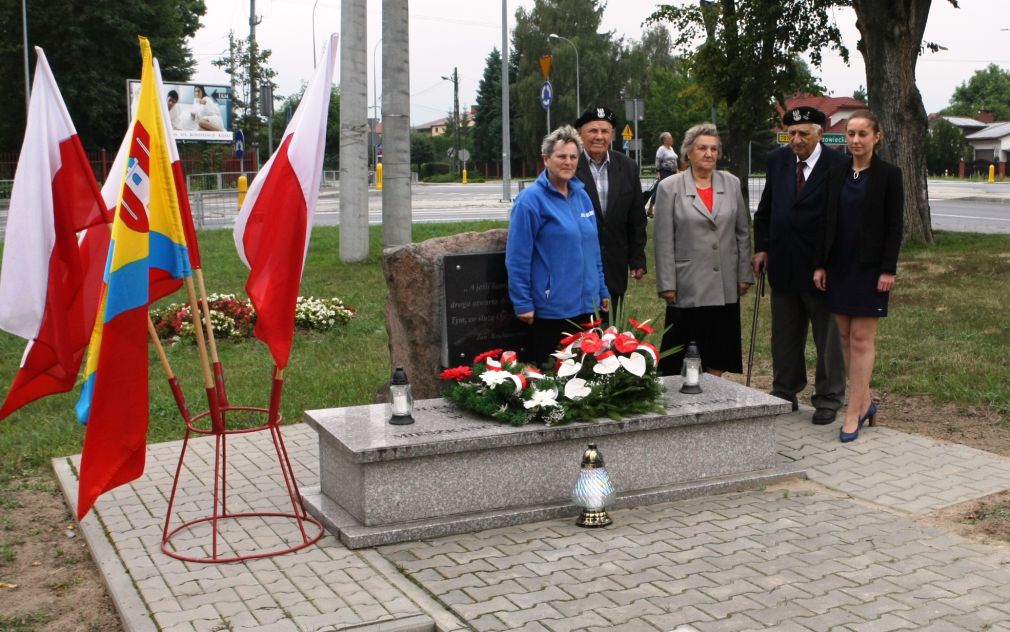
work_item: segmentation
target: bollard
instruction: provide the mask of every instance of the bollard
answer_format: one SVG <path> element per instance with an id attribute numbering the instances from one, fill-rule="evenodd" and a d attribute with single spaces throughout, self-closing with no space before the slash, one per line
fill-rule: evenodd
<path id="1" fill-rule="evenodd" d="M 375 170 L 376 176 L 376 190 L 383 190 L 383 163 L 378 163 Z"/>
<path id="2" fill-rule="evenodd" d="M 247 178 L 245 174 L 241 174 L 237 179 L 238 201 L 238 205 L 240 210 L 244 201 L 248 187 L 248 183 Z"/>
<path id="3" fill-rule="evenodd" d="M 989 166 L 988 179 L 988 183 L 994 183 L 995 181 L 995 165 L 991 164 Z"/>
<path id="4" fill-rule="evenodd" d="M 468 173 L 467 169 L 464 168 L 462 171 L 462 183 L 466 184 L 467 182 L 468 184 Z"/>

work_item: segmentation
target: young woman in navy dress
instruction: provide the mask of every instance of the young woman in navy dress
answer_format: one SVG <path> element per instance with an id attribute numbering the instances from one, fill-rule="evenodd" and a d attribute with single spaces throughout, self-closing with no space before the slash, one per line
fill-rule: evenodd
<path id="1" fill-rule="evenodd" d="M 856 439 L 865 422 L 872 424 L 877 409 L 872 400 L 869 386 L 875 359 L 875 340 L 879 319 L 887 315 L 889 293 L 895 283 L 898 256 L 902 242 L 904 197 L 901 169 L 874 155 L 883 138 L 877 117 L 868 110 L 859 110 L 848 119 L 845 138 L 852 161 L 833 168 L 828 176 L 824 229 L 818 243 L 814 283 L 821 291 L 826 291 L 830 310 L 835 316 L 841 332 L 848 377 L 848 404 L 844 422 L 840 430 L 840 441 L 847 442 Z"/>

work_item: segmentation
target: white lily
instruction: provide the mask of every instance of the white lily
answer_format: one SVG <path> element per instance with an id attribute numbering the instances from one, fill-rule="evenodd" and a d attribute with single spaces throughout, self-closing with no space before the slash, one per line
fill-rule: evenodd
<path id="1" fill-rule="evenodd" d="M 557 405 L 556 392 L 552 390 L 543 390 L 535 389 L 532 393 L 531 399 L 524 401 L 525 408 L 530 409 L 538 407 L 549 407 Z"/>
<path id="2" fill-rule="evenodd" d="M 563 378 L 575 375 L 582 369 L 582 363 L 576 362 L 572 359 L 566 359 L 560 366 L 557 373 L 559 378 Z"/>
<path id="3" fill-rule="evenodd" d="M 630 373 L 638 377 L 642 377 L 646 371 L 646 364 L 645 357 L 641 354 L 636 352 L 627 357 L 621 356 L 618 358 L 621 366 Z"/>
<path id="4" fill-rule="evenodd" d="M 588 396 L 591 392 L 591 388 L 588 387 L 586 380 L 579 378 L 573 378 L 565 384 L 564 391 L 566 397 L 573 400 L 577 400 Z"/>
<path id="5" fill-rule="evenodd" d="M 562 361 L 567 360 L 576 356 L 572 351 L 575 342 L 573 342 L 562 349 L 554 352 L 550 355 L 557 358 Z"/>
<path id="6" fill-rule="evenodd" d="M 610 355 L 596 363 L 593 367 L 593 371 L 598 374 L 605 375 L 614 373 L 621 365 L 616 356 L 614 355 Z"/>

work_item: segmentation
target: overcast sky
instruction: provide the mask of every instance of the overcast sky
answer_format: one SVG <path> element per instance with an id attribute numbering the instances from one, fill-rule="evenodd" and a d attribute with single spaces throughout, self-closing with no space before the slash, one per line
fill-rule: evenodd
<path id="1" fill-rule="evenodd" d="M 410 0 L 410 85 L 412 126 L 443 117 L 453 106 L 452 83 L 440 78 L 459 68 L 461 109 L 473 104 L 489 51 L 501 47 L 501 2 L 497 0 Z M 1010 70 L 1010 29 L 1010 5 L 1009 0 L 960 0 L 961 9 L 955 9 L 945 0 L 934 0 L 924 39 L 946 46 L 948 50 L 924 55 L 918 63 L 918 84 L 928 113 L 946 107 L 955 87 L 991 62 Z M 340 31 L 340 0 L 256 0 L 256 11 L 262 20 L 257 27 L 257 42 L 272 51 L 271 67 L 278 72 L 278 96 L 291 94 L 310 78 L 313 68 L 313 25 L 315 46 L 320 49 L 328 33 Z M 190 44 L 199 65 L 193 81 L 209 83 L 227 83 L 227 76 L 210 62 L 225 55 L 230 29 L 239 37 L 248 36 L 250 0 L 208 0 L 202 28 Z M 834 13 L 851 53 L 850 66 L 845 66 L 836 54 L 827 55 L 820 76 L 830 95 L 848 96 L 866 81 L 861 57 L 854 47 L 858 36 L 853 11 L 839 9 Z M 642 0 L 611 0 L 604 13 L 603 28 L 630 39 L 639 39 L 643 21 L 658 4 Z M 368 107 L 373 103 L 372 57 L 381 32 L 381 0 L 368 0 Z M 532 7 L 532 0 L 508 0 L 509 29 L 514 28 L 514 13 L 517 6 Z M 375 58 L 379 66 L 378 86 L 381 92 L 381 44 Z M 339 69 L 333 81 L 339 83 Z"/>

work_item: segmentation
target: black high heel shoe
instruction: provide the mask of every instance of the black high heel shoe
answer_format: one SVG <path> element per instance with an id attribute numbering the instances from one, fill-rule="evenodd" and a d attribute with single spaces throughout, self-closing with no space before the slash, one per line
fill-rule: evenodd
<path id="1" fill-rule="evenodd" d="M 875 416 L 877 412 L 877 407 L 875 403 L 871 401 L 871 403 L 866 413 L 860 421 L 860 428 L 865 420 L 868 426 L 875 426 Z"/>
<path id="2" fill-rule="evenodd" d="M 871 402 L 871 403 L 865 414 L 859 418 L 857 429 L 853 432 L 849 433 L 840 428 L 839 436 L 840 442 L 844 443 L 853 441 L 857 439 L 864 423 L 868 423 L 871 426 L 875 425 L 874 419 L 877 412 L 877 408 L 875 403 Z"/>

